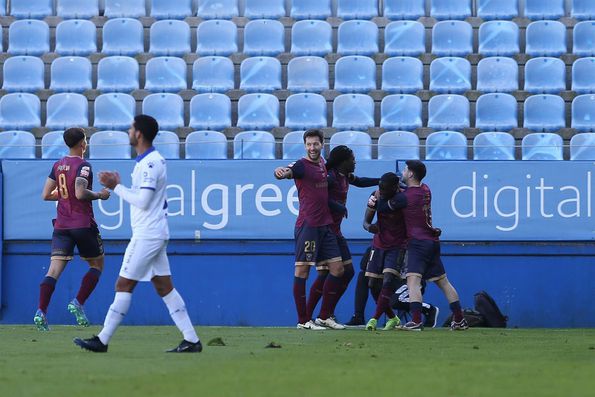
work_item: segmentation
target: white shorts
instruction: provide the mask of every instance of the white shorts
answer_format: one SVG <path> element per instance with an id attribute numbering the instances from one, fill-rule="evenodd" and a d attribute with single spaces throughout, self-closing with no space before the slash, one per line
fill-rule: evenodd
<path id="1" fill-rule="evenodd" d="M 149 281 L 155 276 L 167 276 L 171 275 L 169 263 L 166 250 L 168 241 L 160 239 L 138 239 L 133 237 L 127 246 L 119 275 L 127 279 L 138 281 Z"/>

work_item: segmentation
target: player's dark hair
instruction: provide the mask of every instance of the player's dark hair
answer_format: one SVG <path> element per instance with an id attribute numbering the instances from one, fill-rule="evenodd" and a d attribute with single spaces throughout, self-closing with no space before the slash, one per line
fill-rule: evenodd
<path id="1" fill-rule="evenodd" d="M 397 186 L 399 183 L 399 177 L 393 172 L 390 172 L 383 174 L 380 179 L 380 184 L 386 185 L 389 186 Z"/>
<path id="2" fill-rule="evenodd" d="M 64 141 L 69 148 L 72 148 L 79 143 L 85 138 L 85 132 L 83 128 L 77 127 L 73 127 L 68 129 L 63 133 L 63 137 Z"/>
<path id="3" fill-rule="evenodd" d="M 318 129 L 308 129 L 310 130 L 306 130 L 303 136 L 303 140 L 305 144 L 307 138 L 310 137 L 318 137 L 322 145 L 323 143 L 324 145 L 324 135 L 322 131 Z"/>
<path id="4" fill-rule="evenodd" d="M 159 126 L 157 121 L 152 116 L 141 114 L 134 117 L 134 128 L 138 131 L 140 131 L 146 141 L 152 143 L 157 134 L 159 130 Z"/>
<path id="5" fill-rule="evenodd" d="M 339 145 L 332 149 L 329 155 L 326 165 L 327 170 L 335 169 L 338 165 L 349 159 L 353 156 L 353 151 L 345 145 Z"/>
<path id="6" fill-rule="evenodd" d="M 413 174 L 416 180 L 420 182 L 421 182 L 426 175 L 426 167 L 424 163 L 422 161 L 418 160 L 407 160 L 406 164 L 408 168 Z"/>

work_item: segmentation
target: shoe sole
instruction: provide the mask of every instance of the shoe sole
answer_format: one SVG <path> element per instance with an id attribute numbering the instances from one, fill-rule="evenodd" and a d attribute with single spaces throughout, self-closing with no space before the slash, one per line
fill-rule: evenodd
<path id="1" fill-rule="evenodd" d="M 49 331 L 49 327 L 45 322 L 44 324 L 43 318 L 39 317 L 40 316 L 35 316 L 34 318 L 34 322 L 38 330 L 43 332 L 47 332 Z"/>
<path id="2" fill-rule="evenodd" d="M 435 328 L 437 324 L 438 316 L 440 311 L 438 307 L 436 307 L 436 312 L 434 318 L 434 325 L 433 323 L 432 328 Z"/>
<path id="3" fill-rule="evenodd" d="M 85 327 L 89 327 L 90 324 L 88 320 L 84 314 L 82 315 L 79 314 L 79 311 L 74 305 L 70 304 L 67 307 L 68 311 L 75 316 L 77 324 L 80 326 Z"/>
<path id="4" fill-rule="evenodd" d="M 89 348 L 84 341 L 79 338 L 74 338 L 73 341 L 74 344 L 78 346 L 83 350 L 95 353 L 107 353 L 107 350 L 102 351 L 94 350 Z"/>

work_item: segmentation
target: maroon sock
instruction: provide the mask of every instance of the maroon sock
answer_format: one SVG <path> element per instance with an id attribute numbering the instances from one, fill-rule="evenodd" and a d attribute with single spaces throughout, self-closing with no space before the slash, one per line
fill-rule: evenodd
<path id="1" fill-rule="evenodd" d="M 323 293 L 322 304 L 320 314 L 320 318 L 324 320 L 328 319 L 333 313 L 339 297 L 339 292 L 342 285 L 341 278 L 329 274 L 326 279 L 324 286 Z"/>
<path id="2" fill-rule="evenodd" d="M 307 318 L 306 298 L 306 279 L 297 277 L 294 277 L 293 294 L 297 312 L 298 316 L 298 321 L 301 325 L 311 320 Z"/>
<path id="3" fill-rule="evenodd" d="M 412 317 L 412 321 L 416 323 L 421 323 L 422 319 L 421 314 L 422 316 L 421 310 L 422 312 L 422 303 L 420 302 L 410 302 L 410 310 Z"/>
<path id="4" fill-rule="evenodd" d="M 376 309 L 374 316 L 375 319 L 379 319 L 382 315 L 386 313 L 389 318 L 393 318 L 395 316 L 394 313 L 390 307 L 390 299 L 394 293 L 394 289 L 386 286 L 383 287 L 378 298 Z"/>
<path id="5" fill-rule="evenodd" d="M 381 289 L 375 286 L 371 287 L 370 286 L 370 291 L 373 298 L 376 303 L 378 302 L 379 297 Z"/>
<path id="6" fill-rule="evenodd" d="M 76 297 L 77 301 L 83 306 L 88 298 L 95 288 L 99 280 L 101 273 L 98 269 L 90 268 L 83 278 L 81 283 L 80 288 Z"/>
<path id="7" fill-rule="evenodd" d="M 354 272 L 353 267 L 352 265 L 347 265 L 344 269 L 344 273 L 342 277 L 341 278 L 341 283 L 342 281 L 341 287 L 337 301 L 338 304 L 338 302 L 344 294 L 346 291 L 350 283 L 354 276 Z"/>
<path id="8" fill-rule="evenodd" d="M 323 294 L 323 290 L 326 278 L 328 273 L 318 275 L 312 286 L 311 286 L 307 302 L 307 315 L 308 319 L 311 319 L 314 311 Z"/>
<path id="9" fill-rule="evenodd" d="M 461 308 L 460 301 L 451 302 L 449 306 L 453 314 L 453 320 L 457 322 L 459 322 L 463 320 L 464 316 Z"/>
<path id="10" fill-rule="evenodd" d="M 45 314 L 49 305 L 51 297 L 55 289 L 55 285 L 57 280 L 51 277 L 47 276 L 42 280 L 40 286 L 39 305 L 39 309 Z"/>

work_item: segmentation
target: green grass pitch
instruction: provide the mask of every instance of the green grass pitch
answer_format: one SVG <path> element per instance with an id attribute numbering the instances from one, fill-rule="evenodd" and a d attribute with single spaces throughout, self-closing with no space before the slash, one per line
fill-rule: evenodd
<path id="1" fill-rule="evenodd" d="M 369 332 L 357 330 L 313 332 L 282 328 L 254 328 L 198 327 L 203 344 L 220 336 L 226 346 L 206 346 L 201 354 L 165 354 L 164 350 L 176 345 L 181 340 L 175 327 L 123 327 L 118 330 L 107 354 L 94 354 L 80 350 L 71 342 L 74 336 L 87 337 L 99 331 L 99 326 L 81 330 L 71 326 L 55 326 L 50 333 L 40 333 L 31 326 L 6 326 L 0 326 L 0 397 L 63 396 L 73 397 L 190 396 L 364 396 L 385 395 L 459 397 L 508 396 L 570 397 L 593 396 L 595 388 L 595 329 L 552 330 L 472 329 L 466 332 L 452 332 L 442 329 L 426 330 L 420 333 L 406 332 Z M 265 348 L 271 341 L 280 344 L 281 348 Z"/>

